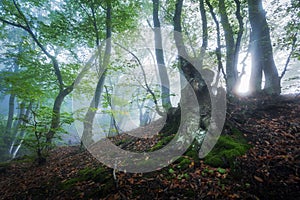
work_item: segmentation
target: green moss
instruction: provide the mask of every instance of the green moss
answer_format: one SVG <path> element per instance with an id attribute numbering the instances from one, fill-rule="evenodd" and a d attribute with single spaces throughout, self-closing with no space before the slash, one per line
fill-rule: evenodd
<path id="1" fill-rule="evenodd" d="M 182 157 L 180 158 L 176 161 L 180 163 L 177 165 L 178 168 L 183 169 L 183 170 L 188 168 L 191 163 L 191 160 L 187 158 Z"/>
<path id="2" fill-rule="evenodd" d="M 0 167 L 6 167 L 10 166 L 10 162 L 1 162 L 0 165 Z"/>
<path id="3" fill-rule="evenodd" d="M 212 166 L 218 167 L 219 166 L 223 166 L 224 164 L 223 160 L 219 157 L 221 156 L 214 155 L 216 156 L 212 155 L 207 155 L 205 159 L 204 160 L 205 163 L 208 164 Z"/>
<path id="4" fill-rule="evenodd" d="M 237 129 L 233 131 L 233 135 L 231 136 L 228 135 L 222 136 L 221 135 L 217 143 L 213 149 L 204 159 L 204 163 L 208 164 L 214 167 L 233 167 L 235 158 L 242 155 L 246 153 L 246 152 L 250 147 Z"/>
<path id="5" fill-rule="evenodd" d="M 110 173 L 107 173 L 106 169 L 100 167 L 95 169 L 90 168 L 86 168 L 78 172 L 78 176 L 74 178 L 72 178 L 62 183 L 61 186 L 62 188 L 67 190 L 68 189 L 75 185 L 76 183 L 89 180 L 93 180 L 95 182 L 102 183 L 107 181 L 112 178 Z"/>
<path id="6" fill-rule="evenodd" d="M 199 145 L 197 141 L 194 141 L 193 143 L 188 149 L 184 155 L 189 157 L 195 161 L 196 162 L 200 161 L 199 160 L 199 156 L 198 151 L 197 149 Z"/>
<path id="7" fill-rule="evenodd" d="M 162 148 L 171 141 L 174 137 L 174 135 L 172 135 L 164 137 L 152 147 L 150 151 L 154 151 Z"/>

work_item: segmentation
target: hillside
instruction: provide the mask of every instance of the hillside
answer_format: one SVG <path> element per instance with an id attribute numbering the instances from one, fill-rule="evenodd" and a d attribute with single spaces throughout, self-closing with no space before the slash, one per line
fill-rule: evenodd
<path id="1" fill-rule="evenodd" d="M 0 165 L 0 199 L 300 199 L 300 178 L 299 174 L 300 160 L 300 96 L 284 96 L 276 99 L 268 98 L 251 98 L 229 104 L 227 124 L 223 132 L 226 137 L 235 137 L 233 131 L 239 131 L 250 147 L 247 152 L 234 160 L 233 164 L 225 165 L 221 167 L 208 165 L 205 160 L 198 160 L 190 151 L 171 165 L 155 172 L 140 174 L 135 174 L 119 172 L 115 172 L 116 178 L 113 177 L 113 170 L 103 166 L 85 150 L 78 146 L 58 147 L 51 151 L 46 163 L 40 166 L 33 163 L 31 157 L 23 157 Z M 129 150 L 140 151 L 157 147 L 157 144 L 165 139 L 163 135 L 157 135 L 152 140 L 134 139 L 124 135 L 114 138 L 114 142 Z M 157 124 L 152 124 L 154 132 L 156 126 L 161 122 Z"/>

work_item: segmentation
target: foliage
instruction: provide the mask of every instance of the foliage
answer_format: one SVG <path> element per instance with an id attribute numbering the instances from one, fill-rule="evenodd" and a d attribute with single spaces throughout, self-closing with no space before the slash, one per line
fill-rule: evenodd
<path id="1" fill-rule="evenodd" d="M 26 132 L 26 136 L 24 138 L 20 138 L 20 141 L 28 148 L 36 153 L 38 161 L 40 165 L 43 161 L 45 157 L 47 152 L 44 151 L 46 147 L 50 147 L 46 140 L 46 135 L 49 131 L 50 127 L 49 127 L 52 114 L 52 109 L 46 106 L 37 106 L 37 107 L 31 110 L 32 116 L 32 118 L 24 122 L 26 123 L 20 128 Z M 63 124 L 70 124 L 74 121 L 72 117 L 69 113 L 61 113 L 61 121 L 60 128 L 56 131 L 62 133 L 66 133 L 63 128 L 61 128 Z M 59 138 L 59 133 L 57 136 L 58 140 Z"/>

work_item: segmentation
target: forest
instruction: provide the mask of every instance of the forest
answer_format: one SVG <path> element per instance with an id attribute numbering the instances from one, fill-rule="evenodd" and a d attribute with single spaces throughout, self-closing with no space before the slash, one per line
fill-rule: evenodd
<path id="1" fill-rule="evenodd" d="M 0 199 L 256 199 L 300 199 L 300 16 L 300 0 L 294 0 L 75 0 L 1 0 L 0 7 Z"/>

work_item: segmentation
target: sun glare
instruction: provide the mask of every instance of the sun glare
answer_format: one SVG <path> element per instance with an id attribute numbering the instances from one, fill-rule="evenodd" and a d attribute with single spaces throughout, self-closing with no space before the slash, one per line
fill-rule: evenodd
<path id="1" fill-rule="evenodd" d="M 251 71 L 251 55 L 248 55 L 246 59 L 242 62 L 239 61 L 238 69 L 239 75 L 239 77 L 244 69 L 244 74 L 242 75 L 240 83 L 237 87 L 237 90 L 238 94 L 242 95 L 248 93 L 249 89 L 249 83 Z M 246 55 L 243 53 L 241 53 L 239 57 L 242 59 L 244 59 Z"/>

